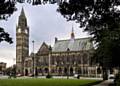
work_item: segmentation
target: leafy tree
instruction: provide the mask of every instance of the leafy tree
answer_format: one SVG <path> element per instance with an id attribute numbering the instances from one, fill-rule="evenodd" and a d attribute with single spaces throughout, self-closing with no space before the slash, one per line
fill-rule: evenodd
<path id="1" fill-rule="evenodd" d="M 5 41 L 10 42 L 8 43 L 12 43 L 12 38 L 8 36 L 10 35 L 8 33 L 4 31 L 4 29 L 0 27 L 0 42 Z"/>
<path id="2" fill-rule="evenodd" d="M 13 14 L 14 11 L 16 10 L 15 5 L 15 0 L 0 0 L 0 20 L 7 20 L 10 15 Z M 2 27 L 0 27 L 0 42 L 5 41 L 11 43 L 13 42 L 12 39 L 7 32 L 6 33 Z"/>

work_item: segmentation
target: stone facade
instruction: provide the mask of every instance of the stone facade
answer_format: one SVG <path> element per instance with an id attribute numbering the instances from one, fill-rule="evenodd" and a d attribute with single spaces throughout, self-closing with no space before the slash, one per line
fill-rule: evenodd
<path id="1" fill-rule="evenodd" d="M 95 76 L 96 72 L 96 67 L 95 65 L 91 65 L 91 57 L 94 51 L 93 45 L 91 41 L 89 40 L 92 38 L 81 38 L 72 40 L 73 42 L 71 45 L 71 39 L 65 40 L 58 40 L 56 37 L 55 39 L 55 43 L 53 47 L 52 48 L 49 46 L 44 42 L 43 43 L 39 49 L 38 52 L 33 55 L 33 53 L 29 56 L 25 63 L 27 65 L 25 69 L 27 70 L 27 73 L 24 74 L 30 75 L 28 74 L 33 74 L 33 70 L 35 75 L 36 71 L 38 75 L 47 75 L 49 72 L 52 75 L 60 75 L 64 76 L 67 75 L 71 76 L 75 74 L 80 74 L 82 76 Z M 34 55 L 34 67 L 33 66 L 33 61 L 32 59 Z M 32 69 L 34 68 L 34 70 Z"/>

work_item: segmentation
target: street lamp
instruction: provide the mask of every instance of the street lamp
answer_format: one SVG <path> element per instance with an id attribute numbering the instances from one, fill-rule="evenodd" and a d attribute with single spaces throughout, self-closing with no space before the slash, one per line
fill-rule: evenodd
<path id="1" fill-rule="evenodd" d="M 35 67 L 34 62 L 35 61 L 34 54 L 34 40 L 32 41 L 33 45 L 33 78 L 35 74 L 35 70 L 34 67 L 35 69 L 34 65 Z"/>

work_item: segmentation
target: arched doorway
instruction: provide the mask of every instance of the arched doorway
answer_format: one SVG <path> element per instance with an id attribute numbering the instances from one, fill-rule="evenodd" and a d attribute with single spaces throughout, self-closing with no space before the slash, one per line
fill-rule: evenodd
<path id="1" fill-rule="evenodd" d="M 39 67 L 38 73 L 42 73 L 42 69 L 40 68 Z"/>
<path id="2" fill-rule="evenodd" d="M 78 67 L 78 74 L 79 74 L 83 73 L 81 71 L 81 67 Z"/>
<path id="3" fill-rule="evenodd" d="M 25 69 L 25 76 L 28 76 L 28 69 Z"/>
<path id="4" fill-rule="evenodd" d="M 61 76 L 62 73 L 62 68 L 60 67 L 58 71 Z"/>
<path id="5" fill-rule="evenodd" d="M 48 73 L 48 68 L 45 68 L 44 72 L 45 70 L 45 73 Z"/>
<path id="6" fill-rule="evenodd" d="M 70 71 L 70 75 L 73 75 L 73 68 L 71 66 Z"/>
<path id="7" fill-rule="evenodd" d="M 64 74 L 67 75 L 67 68 L 64 68 Z"/>

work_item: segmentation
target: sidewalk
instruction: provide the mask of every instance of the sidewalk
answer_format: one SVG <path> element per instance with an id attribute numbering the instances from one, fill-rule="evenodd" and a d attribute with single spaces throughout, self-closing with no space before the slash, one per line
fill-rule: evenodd
<path id="1" fill-rule="evenodd" d="M 97 85 L 92 85 L 95 86 L 108 86 L 113 83 L 113 80 L 108 80 L 104 81 Z"/>

